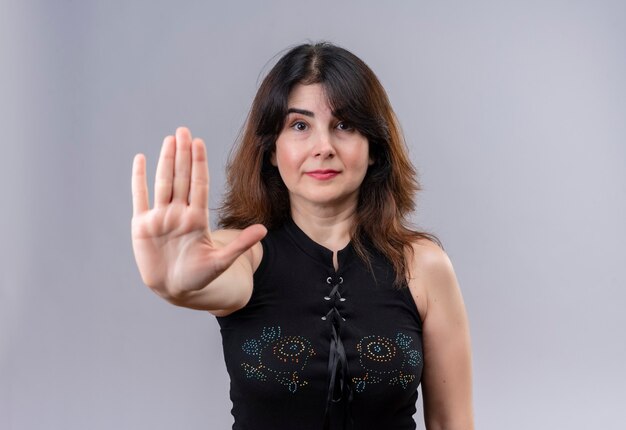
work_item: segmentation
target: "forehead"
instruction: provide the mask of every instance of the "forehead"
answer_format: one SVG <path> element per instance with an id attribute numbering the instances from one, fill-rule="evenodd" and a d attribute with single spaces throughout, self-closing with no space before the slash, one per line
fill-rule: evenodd
<path id="1" fill-rule="evenodd" d="M 288 99 L 288 108 L 307 108 L 310 110 L 325 111 L 329 111 L 331 110 L 326 92 L 323 86 L 318 83 L 306 85 L 298 84 L 291 90 Z"/>

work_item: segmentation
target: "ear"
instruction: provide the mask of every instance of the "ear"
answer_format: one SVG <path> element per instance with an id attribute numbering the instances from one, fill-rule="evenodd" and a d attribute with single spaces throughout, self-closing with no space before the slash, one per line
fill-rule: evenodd
<path id="1" fill-rule="evenodd" d="M 370 154 L 368 161 L 368 165 L 371 166 L 375 163 L 375 161 L 371 155 Z"/>
<path id="2" fill-rule="evenodd" d="M 277 167 L 276 155 L 276 151 L 274 149 L 271 154 L 270 159 L 271 164 L 275 167 Z"/>

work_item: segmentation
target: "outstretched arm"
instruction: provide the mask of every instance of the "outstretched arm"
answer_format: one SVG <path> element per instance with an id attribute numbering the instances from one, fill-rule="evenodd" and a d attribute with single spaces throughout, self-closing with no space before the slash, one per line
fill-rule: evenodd
<path id="1" fill-rule="evenodd" d="M 142 153 L 134 157 L 132 177 L 133 212 L 132 223 L 132 244 L 137 265 L 144 283 L 163 298 L 176 305 L 218 312 L 224 314 L 243 307 L 249 299 L 252 289 L 252 276 L 260 257 L 260 240 L 267 233 L 263 225 L 253 225 L 242 231 L 227 231 L 209 232 L 208 196 L 209 178 L 205 144 L 201 139 L 193 139 L 188 129 L 181 127 L 176 130 L 175 136 L 167 136 L 163 143 L 156 171 L 154 207 L 150 210 L 145 166 L 146 162 Z"/>

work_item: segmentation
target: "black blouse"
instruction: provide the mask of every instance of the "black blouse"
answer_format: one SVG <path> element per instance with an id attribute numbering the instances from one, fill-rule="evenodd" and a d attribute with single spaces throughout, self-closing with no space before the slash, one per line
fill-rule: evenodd
<path id="1" fill-rule="evenodd" d="M 308 430 L 335 429 L 416 429 L 412 416 L 416 410 L 417 391 L 423 367 L 422 332 L 421 319 L 408 288 L 397 289 L 392 286 L 395 276 L 392 266 L 382 255 L 371 248 L 371 269 L 358 257 L 350 244 L 338 253 L 338 271 L 334 270 L 331 251 L 310 239 L 292 220 L 281 228 L 271 232 L 262 240 L 263 258 L 254 276 L 254 289 L 250 301 L 244 308 L 218 320 L 221 330 L 225 360 L 231 381 L 230 397 L 233 403 L 234 429 Z"/>

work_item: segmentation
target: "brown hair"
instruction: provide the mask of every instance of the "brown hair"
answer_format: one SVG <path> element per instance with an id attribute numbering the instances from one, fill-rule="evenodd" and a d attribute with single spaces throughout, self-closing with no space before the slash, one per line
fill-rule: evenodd
<path id="1" fill-rule="evenodd" d="M 407 217 L 415 208 L 414 196 L 420 189 L 416 172 L 409 159 L 403 136 L 384 89 L 375 75 L 365 63 L 349 51 L 328 43 L 300 45 L 288 51 L 270 71 L 263 81 L 254 100 L 242 135 L 231 156 L 227 169 L 227 188 L 219 222 L 222 228 L 244 228 L 255 223 L 263 224 L 269 229 L 279 228 L 291 216 L 288 191 L 275 167 L 270 162 L 277 138 L 284 125 L 289 94 L 295 85 L 320 83 L 324 88 L 330 105 L 337 117 L 349 123 L 368 139 L 370 155 L 374 162 L 369 168 L 360 188 L 356 214 L 356 221 L 351 234 L 352 243 L 358 255 L 369 265 L 369 254 L 366 247 L 368 242 L 393 265 L 396 273 L 395 285 L 405 285 L 405 275 L 410 274 L 407 259 L 412 253 L 412 243 L 419 238 L 426 238 L 442 246 L 434 235 L 409 228 Z"/>

